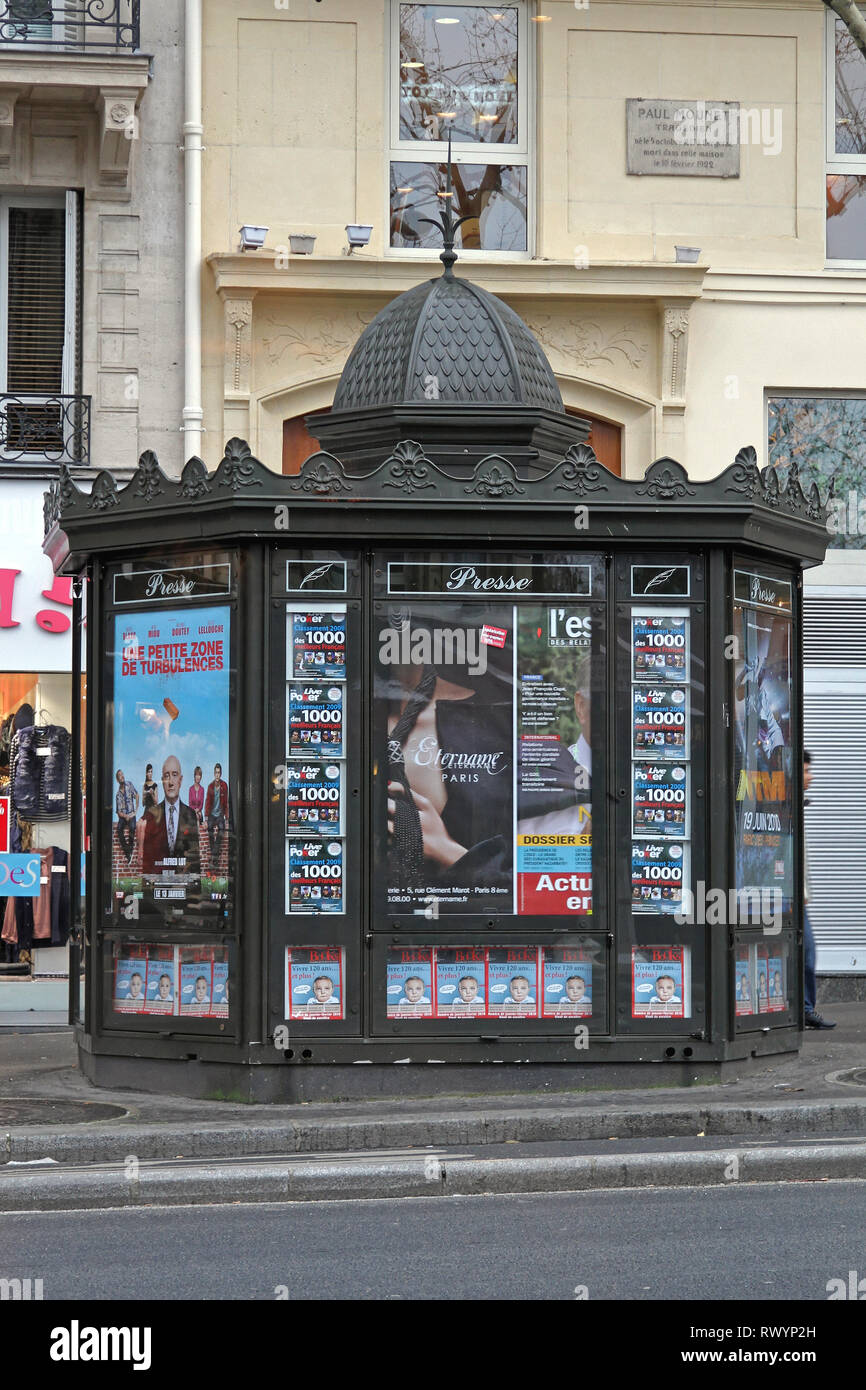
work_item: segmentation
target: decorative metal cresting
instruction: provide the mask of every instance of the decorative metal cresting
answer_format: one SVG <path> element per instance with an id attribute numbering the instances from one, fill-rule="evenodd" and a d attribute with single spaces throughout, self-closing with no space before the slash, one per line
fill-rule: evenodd
<path id="1" fill-rule="evenodd" d="M 140 0 L 53 0 L 0 0 L 0 42 L 4 45 L 26 45 L 43 48 L 47 47 L 71 52 L 86 51 L 138 50 L 140 34 Z"/>
<path id="2" fill-rule="evenodd" d="M 76 465 L 88 465 L 90 461 L 90 397 L 67 394 L 48 395 L 36 393 L 0 393 L 0 462 L 61 463 Z"/>
<path id="3" fill-rule="evenodd" d="M 110 471 L 100 472 L 89 492 L 78 487 L 64 462 L 45 499 L 45 534 L 57 526 L 71 531 L 93 520 L 94 514 L 173 510 L 181 500 L 203 509 L 223 506 L 228 493 L 236 503 L 264 510 L 299 508 L 322 502 L 330 504 L 372 502 L 399 507 L 413 506 L 418 496 L 429 512 L 473 505 L 549 509 L 589 502 L 583 536 L 608 535 L 611 522 L 628 527 L 634 518 L 657 516 L 660 508 L 682 511 L 704 510 L 707 516 L 748 512 L 764 526 L 770 526 L 774 517 L 826 526 L 834 491 L 832 480 L 825 500 L 814 482 L 804 491 L 797 469 L 791 469 L 784 487 L 774 467 L 759 469 L 754 447 L 740 449 L 733 464 L 712 480 L 692 480 L 681 463 L 666 457 L 653 462 L 642 479 L 625 479 L 608 471 L 585 442 L 572 446 L 557 464 L 539 477 L 499 454 L 483 457 L 470 473 L 454 474 L 433 461 L 417 441 L 402 440 L 379 465 L 362 475 L 347 472 L 338 458 L 321 450 L 307 458 L 297 476 L 278 475 L 255 458 L 245 440 L 229 439 L 222 461 L 212 474 L 197 456 L 188 461 L 179 480 L 164 474 L 153 451 L 144 452 L 130 481 L 120 489 Z"/>
<path id="4" fill-rule="evenodd" d="M 449 120 L 448 129 L 446 187 L 438 196 L 443 200 L 443 214 L 441 218 L 420 217 L 416 220 L 438 227 L 443 233 L 443 250 L 439 257 L 445 268 L 445 277 L 453 277 L 453 266 L 459 257 L 454 249 L 456 232 L 464 222 L 471 220 L 471 215 L 466 215 L 455 219 L 453 215 L 453 204 L 452 157 L 451 149 L 452 137 L 452 128 Z"/>

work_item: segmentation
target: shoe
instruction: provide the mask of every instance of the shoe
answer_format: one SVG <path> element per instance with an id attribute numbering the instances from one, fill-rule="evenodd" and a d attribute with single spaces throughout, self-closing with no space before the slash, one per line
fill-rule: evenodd
<path id="1" fill-rule="evenodd" d="M 818 1012 L 813 1012 L 805 1015 L 805 1027 L 820 1030 L 829 1030 L 836 1027 L 836 1023 L 825 1020 Z"/>

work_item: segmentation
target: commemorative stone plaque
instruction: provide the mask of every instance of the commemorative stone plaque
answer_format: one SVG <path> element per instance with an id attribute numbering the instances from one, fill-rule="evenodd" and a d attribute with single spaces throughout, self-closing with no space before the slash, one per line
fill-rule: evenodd
<path id="1" fill-rule="evenodd" d="M 645 99 L 626 99 L 627 132 L 627 173 L 638 175 L 699 176 L 727 178 L 738 177 L 740 172 L 739 103 L 697 100 Z"/>

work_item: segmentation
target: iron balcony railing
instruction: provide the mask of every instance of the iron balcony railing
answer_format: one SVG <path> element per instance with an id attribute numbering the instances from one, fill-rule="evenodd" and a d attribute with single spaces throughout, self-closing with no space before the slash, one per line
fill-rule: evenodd
<path id="1" fill-rule="evenodd" d="M 8 393 L 0 395 L 0 466 L 3 462 L 90 464 L 90 429 L 91 397 L 67 394 Z"/>
<path id="2" fill-rule="evenodd" d="M 12 45 L 45 48 L 74 52 L 138 50 L 140 34 L 140 0 L 0 0 L 0 48 Z"/>

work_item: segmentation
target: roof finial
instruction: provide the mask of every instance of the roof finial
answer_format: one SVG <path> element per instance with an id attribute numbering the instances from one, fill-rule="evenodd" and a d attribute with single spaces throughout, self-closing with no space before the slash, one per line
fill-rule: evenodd
<path id="1" fill-rule="evenodd" d="M 452 155 L 451 151 L 452 133 L 451 121 L 449 119 L 446 176 L 446 188 L 437 195 L 444 201 L 443 214 L 441 218 L 421 217 L 417 220 L 439 227 L 443 235 L 443 248 L 440 258 L 445 268 L 443 276 L 453 278 L 452 268 L 458 257 L 454 247 L 455 233 L 464 222 L 470 220 L 471 214 L 455 219 L 453 213 Z"/>

